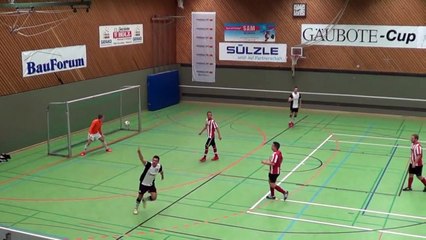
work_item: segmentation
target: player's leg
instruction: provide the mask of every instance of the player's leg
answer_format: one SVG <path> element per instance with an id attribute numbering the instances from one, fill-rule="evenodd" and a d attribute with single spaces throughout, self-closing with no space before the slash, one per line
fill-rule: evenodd
<path id="1" fill-rule="evenodd" d="M 423 183 L 424 187 L 423 193 L 424 192 L 426 192 L 426 178 L 422 176 L 422 170 L 423 166 L 419 166 L 415 168 L 417 168 L 416 175 L 416 177 Z"/>
<path id="2" fill-rule="evenodd" d="M 290 127 L 290 128 L 294 126 L 294 115 L 295 113 L 293 108 L 291 106 L 290 108 L 290 116 L 289 116 L 290 118 L 288 126 Z"/>
<path id="3" fill-rule="evenodd" d="M 151 187 L 150 186 L 148 191 L 150 194 L 150 196 L 143 198 L 142 199 L 143 207 L 146 208 L 146 202 L 149 201 L 155 201 L 157 198 L 157 191 L 154 183 Z"/>
<path id="4" fill-rule="evenodd" d="M 414 175 L 416 172 L 415 168 L 412 168 L 410 163 L 410 165 L 408 171 L 409 175 L 408 180 L 408 185 L 407 187 L 402 190 L 404 191 L 412 191 L 412 186 Z"/>
<path id="5" fill-rule="evenodd" d="M 102 143 L 104 147 L 107 152 L 111 152 L 112 150 L 113 149 L 109 148 L 105 139 L 104 136 L 100 136 L 99 139 Z"/>
<path id="6" fill-rule="evenodd" d="M 293 119 L 292 119 L 294 123 L 296 117 L 298 116 L 298 112 L 299 108 L 294 108 L 293 111 Z"/>
<path id="7" fill-rule="evenodd" d="M 298 112 L 298 108 L 292 108 L 292 116 L 290 122 L 291 120 L 291 127 L 294 127 L 295 119 L 297 116 Z"/>
<path id="8" fill-rule="evenodd" d="M 214 161 L 220 160 L 219 159 L 219 155 L 218 157 L 217 149 L 214 137 L 211 142 L 211 146 L 213 147 L 214 155 L 215 156 L 211 159 Z"/>
<path id="9" fill-rule="evenodd" d="M 155 191 L 151 192 L 150 191 L 150 196 L 146 198 L 146 200 L 153 201 L 155 201 L 157 198 L 157 192 Z"/>
<path id="10" fill-rule="evenodd" d="M 268 196 L 265 197 L 268 199 L 273 199 L 277 198 L 275 196 L 275 188 L 276 184 L 275 183 L 277 178 L 276 174 L 271 174 L 269 173 L 268 177 L 269 181 L 270 193 Z"/>
<path id="11" fill-rule="evenodd" d="M 136 200 L 136 204 L 135 208 L 133 212 L 135 215 L 138 214 L 139 210 L 139 206 L 141 202 L 143 199 L 143 195 L 148 191 L 148 187 L 143 185 L 140 182 L 139 187 L 139 189 L 138 196 Z"/>
<path id="12" fill-rule="evenodd" d="M 199 160 L 202 162 L 205 162 L 206 161 L 206 157 L 208 153 L 209 146 L 211 145 L 212 139 L 210 138 L 208 138 L 205 144 L 205 148 L 203 157 Z"/>
<path id="13" fill-rule="evenodd" d="M 84 149 L 80 154 L 80 156 L 85 156 L 86 154 L 87 149 L 89 145 L 93 142 L 93 138 L 92 134 L 88 134 L 88 138 L 86 143 L 84 147 Z"/>
<path id="14" fill-rule="evenodd" d="M 288 193 L 289 195 L 288 191 L 285 190 L 278 185 L 275 182 L 269 185 L 271 186 L 269 187 L 273 188 L 273 189 L 278 191 L 283 194 L 283 197 L 285 201 L 288 197 Z M 277 179 L 279 175 L 277 175 L 276 178 Z"/>

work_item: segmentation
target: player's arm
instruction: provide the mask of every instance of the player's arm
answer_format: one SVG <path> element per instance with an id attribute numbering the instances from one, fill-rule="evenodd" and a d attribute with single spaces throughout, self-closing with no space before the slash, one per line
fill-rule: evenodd
<path id="1" fill-rule="evenodd" d="M 99 126 L 99 132 L 101 136 L 105 136 L 104 135 L 102 131 L 102 123 L 100 122 L 98 122 Z"/>
<path id="2" fill-rule="evenodd" d="M 271 159 L 267 160 L 263 160 L 262 163 L 262 164 L 266 165 L 273 166 L 276 164 L 277 156 L 274 155 Z"/>
<path id="3" fill-rule="evenodd" d="M 147 162 L 144 158 L 141 152 L 140 148 L 139 147 L 137 151 L 138 155 L 138 156 L 143 165 L 145 166 Z"/>
<path id="4" fill-rule="evenodd" d="M 288 102 L 292 102 L 293 100 L 293 96 L 291 94 L 288 99 Z"/>
<path id="5" fill-rule="evenodd" d="M 268 166 L 273 165 L 271 161 L 269 160 L 264 160 L 260 162 L 265 165 L 270 165 Z"/>
<path id="6" fill-rule="evenodd" d="M 302 104 L 302 98 L 300 93 L 299 100 L 299 108 L 301 108 Z"/>
<path id="7" fill-rule="evenodd" d="M 416 166 L 419 166 L 420 162 L 421 156 L 417 156 L 415 160 L 416 164 Z"/>
<path id="8" fill-rule="evenodd" d="M 161 176 L 161 180 L 164 180 L 164 172 L 162 168 L 162 165 L 160 171 L 161 172 L 159 172 Z"/>
<path id="9" fill-rule="evenodd" d="M 413 167 L 418 166 L 419 166 L 420 161 L 422 158 L 422 150 L 421 146 L 417 145 L 414 150 L 416 157 L 414 160 L 414 161 L 415 166 Z"/>
<path id="10" fill-rule="evenodd" d="M 218 135 L 219 140 L 221 140 L 222 139 L 220 131 L 218 126 L 216 126 L 216 128 Z"/>
<path id="11" fill-rule="evenodd" d="M 204 126 L 204 127 L 199 133 L 200 136 L 207 128 L 207 122 Z"/>

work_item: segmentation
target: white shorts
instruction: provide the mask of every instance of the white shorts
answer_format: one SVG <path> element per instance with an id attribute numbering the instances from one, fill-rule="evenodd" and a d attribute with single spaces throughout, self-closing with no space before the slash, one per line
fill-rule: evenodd
<path id="1" fill-rule="evenodd" d="M 91 134 L 89 132 L 88 137 L 88 139 L 92 140 L 90 141 L 95 141 L 102 137 L 102 135 L 98 132 L 99 133 Z"/>

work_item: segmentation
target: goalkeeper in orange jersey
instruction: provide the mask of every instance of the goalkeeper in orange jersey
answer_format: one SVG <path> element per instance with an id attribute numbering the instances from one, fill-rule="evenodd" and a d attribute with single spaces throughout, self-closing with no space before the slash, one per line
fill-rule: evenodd
<path id="1" fill-rule="evenodd" d="M 104 116 L 101 114 L 99 114 L 96 119 L 93 120 L 89 128 L 87 142 L 84 147 L 84 151 L 80 152 L 80 156 L 85 156 L 88 147 L 93 141 L 100 140 L 103 144 L 107 153 L 113 151 L 108 146 L 106 142 L 104 134 L 102 132 L 102 127 Z"/>

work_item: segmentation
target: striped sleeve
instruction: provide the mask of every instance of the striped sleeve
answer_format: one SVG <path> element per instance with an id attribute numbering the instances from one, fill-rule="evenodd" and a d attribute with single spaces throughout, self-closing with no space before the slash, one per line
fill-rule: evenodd
<path id="1" fill-rule="evenodd" d="M 213 126 L 215 130 L 216 128 L 217 130 L 218 126 L 217 122 L 213 120 Z"/>
<path id="2" fill-rule="evenodd" d="M 271 163 L 276 164 L 278 159 L 278 154 L 274 153 L 272 154 Z"/>
<path id="3" fill-rule="evenodd" d="M 415 148 L 415 152 L 416 156 L 421 156 L 422 154 L 422 148 L 420 144 L 418 144 Z"/>

